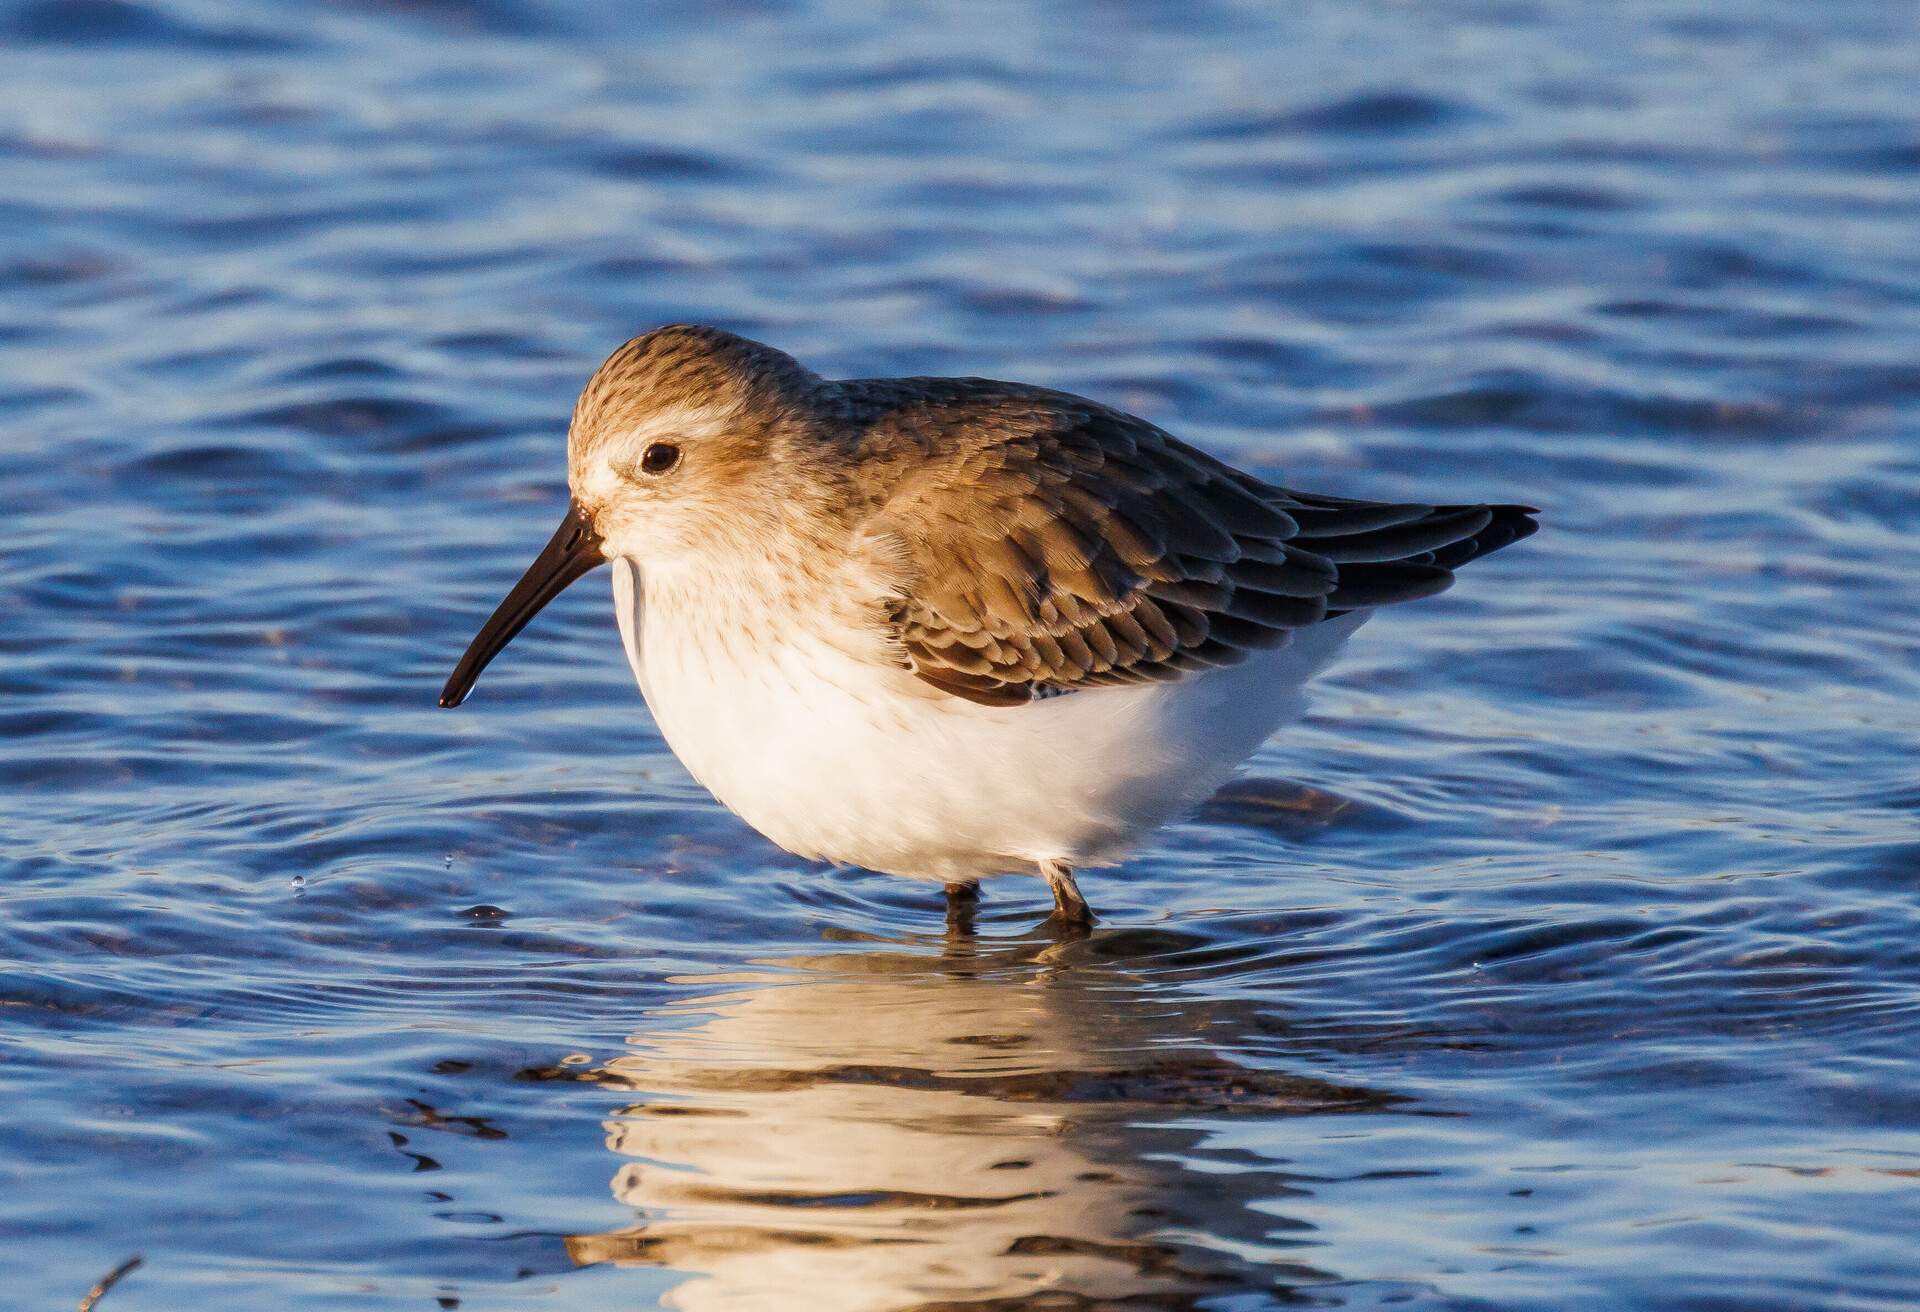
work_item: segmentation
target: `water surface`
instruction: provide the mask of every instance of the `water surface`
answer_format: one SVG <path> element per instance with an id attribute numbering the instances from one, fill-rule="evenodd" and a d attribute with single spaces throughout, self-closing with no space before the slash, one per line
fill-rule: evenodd
<path id="1" fill-rule="evenodd" d="M 861 3 L 629 6 L 444 0 L 339 4 L 11 0 L 0 5 L 0 953 L 0 1279 L 17 1307 L 65 1307 L 127 1255 L 145 1254 L 106 1309 L 691 1309 L 1908 1309 L 1920 1302 L 1920 830 L 1920 120 L 1913 15 L 1887 3 L 982 5 L 881 14 Z M 555 605 L 454 714 L 432 706 L 452 660 L 559 516 L 565 415 L 597 360 L 631 333 L 678 318 L 723 323 L 835 373 L 977 373 L 1065 386 L 1135 410 L 1274 479 L 1349 496 L 1536 503 L 1548 528 L 1467 572 L 1450 595 L 1377 618 L 1320 684 L 1311 720 L 1263 749 L 1243 783 L 1085 889 L 1106 918 L 1088 941 L 1047 938 L 1038 883 L 991 886 L 974 943 L 945 936 L 935 889 L 788 859 L 723 812 L 671 760 L 631 687 L 600 581 Z"/>

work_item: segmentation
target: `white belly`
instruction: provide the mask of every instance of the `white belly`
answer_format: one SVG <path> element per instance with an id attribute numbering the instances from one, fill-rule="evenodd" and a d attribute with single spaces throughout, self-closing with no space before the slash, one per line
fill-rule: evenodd
<path id="1" fill-rule="evenodd" d="M 876 645 L 870 660 L 809 631 L 789 614 L 732 615 L 718 599 L 695 615 L 684 604 L 645 604 L 643 579 L 631 562 L 614 561 L 615 608 L 629 661 L 666 742 L 699 782 L 750 825 L 792 853 L 905 876 L 950 880 L 1032 871 L 1045 859 L 1079 867 L 1117 862 L 1145 834 L 1206 797 L 1273 732 L 1299 714 L 1301 689 L 1367 616 L 1360 612 L 1304 630 L 1286 649 L 1256 655 L 1240 666 L 1164 684 L 1089 690 L 1018 707 L 986 708 L 934 690 L 886 664 Z"/>

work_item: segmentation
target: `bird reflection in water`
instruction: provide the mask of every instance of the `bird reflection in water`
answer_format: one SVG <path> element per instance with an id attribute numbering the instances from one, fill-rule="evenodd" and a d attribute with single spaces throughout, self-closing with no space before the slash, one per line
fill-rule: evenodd
<path id="1" fill-rule="evenodd" d="M 1196 1166 L 1203 1117 L 1357 1114 L 1400 1104 L 1396 1095 L 1262 1070 L 1222 1054 L 1249 1031 L 1218 1003 L 1194 1005 L 1165 981 L 1149 988 L 1150 970 L 1208 943 L 1162 932 L 1116 930 L 1073 943 L 949 943 L 947 951 L 868 950 L 774 962 L 764 974 L 714 976 L 718 992 L 665 1011 L 592 1078 L 640 1096 L 608 1123 L 608 1146 L 627 1160 L 611 1181 L 615 1196 L 647 1218 L 629 1229 L 568 1239 L 575 1262 L 659 1266 L 690 1273 L 664 1300 L 685 1312 L 805 1312 L 1124 1307 L 1181 1309 L 1231 1290 L 1265 1289 L 1282 1299 L 1336 1277 L 1309 1264 L 1311 1237 L 1270 1209 L 1303 1182 L 1239 1157 Z"/>

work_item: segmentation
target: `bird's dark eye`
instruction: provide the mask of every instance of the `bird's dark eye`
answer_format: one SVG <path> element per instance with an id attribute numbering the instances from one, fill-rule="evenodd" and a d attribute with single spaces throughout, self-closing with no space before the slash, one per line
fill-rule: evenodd
<path id="1" fill-rule="evenodd" d="M 643 472 L 652 475 L 666 474 L 677 466 L 681 458 L 681 452 L 679 446 L 669 443 L 658 442 L 647 445 L 640 458 L 640 467 Z"/>

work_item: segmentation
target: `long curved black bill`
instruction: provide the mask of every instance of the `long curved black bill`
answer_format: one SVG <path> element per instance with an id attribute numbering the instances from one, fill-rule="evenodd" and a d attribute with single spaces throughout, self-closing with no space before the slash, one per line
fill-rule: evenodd
<path id="1" fill-rule="evenodd" d="M 475 636 L 458 663 L 439 698 L 440 707 L 457 707 L 469 694 L 482 671 L 547 603 L 592 569 L 607 562 L 601 537 L 595 530 L 590 515 L 576 500 L 546 546 Z"/>

